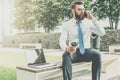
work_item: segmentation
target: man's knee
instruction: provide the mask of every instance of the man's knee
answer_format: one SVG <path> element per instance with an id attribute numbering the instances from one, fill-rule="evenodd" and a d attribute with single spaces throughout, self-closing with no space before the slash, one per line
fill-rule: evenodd
<path id="1" fill-rule="evenodd" d="M 65 52 L 64 52 L 62 56 L 62 58 L 66 58 L 70 56 L 70 54 Z"/>
<path id="2" fill-rule="evenodd" d="M 93 51 L 94 53 L 94 58 L 99 59 L 101 59 L 101 53 L 99 51 L 95 50 Z"/>
<path id="3" fill-rule="evenodd" d="M 96 57 L 100 59 L 101 59 L 101 53 L 100 52 L 96 52 Z"/>
<path id="4" fill-rule="evenodd" d="M 71 62 L 71 58 L 69 53 L 64 52 L 62 56 L 63 63 L 64 62 Z"/>

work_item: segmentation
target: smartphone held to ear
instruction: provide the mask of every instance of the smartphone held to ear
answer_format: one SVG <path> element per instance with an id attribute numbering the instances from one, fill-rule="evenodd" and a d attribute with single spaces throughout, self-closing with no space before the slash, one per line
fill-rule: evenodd
<path id="1" fill-rule="evenodd" d="M 88 12 L 84 11 L 84 15 L 83 15 L 85 19 L 87 17 L 87 13 Z"/>

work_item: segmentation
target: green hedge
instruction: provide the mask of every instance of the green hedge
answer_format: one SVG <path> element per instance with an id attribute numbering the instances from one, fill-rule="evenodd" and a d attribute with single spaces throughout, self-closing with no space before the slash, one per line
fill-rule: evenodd
<path id="1" fill-rule="evenodd" d="M 59 41 L 60 33 L 49 33 L 51 34 L 45 33 L 29 33 L 25 34 L 23 33 L 21 34 L 14 35 L 12 36 L 8 36 L 4 37 L 3 44 L 3 46 L 8 47 L 19 47 L 19 44 L 22 43 L 38 43 L 39 40 L 42 40 L 42 47 L 45 48 L 51 48 L 56 49 L 60 48 L 59 45 Z"/>

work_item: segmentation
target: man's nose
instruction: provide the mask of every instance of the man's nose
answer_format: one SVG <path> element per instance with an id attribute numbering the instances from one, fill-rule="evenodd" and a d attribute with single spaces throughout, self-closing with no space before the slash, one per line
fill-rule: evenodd
<path id="1" fill-rule="evenodd" d="M 80 12 L 84 14 L 84 10 L 83 10 Z"/>

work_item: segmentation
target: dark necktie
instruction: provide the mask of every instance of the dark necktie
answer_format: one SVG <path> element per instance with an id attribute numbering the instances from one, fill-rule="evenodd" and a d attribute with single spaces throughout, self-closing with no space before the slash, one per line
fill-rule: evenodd
<path id="1" fill-rule="evenodd" d="M 82 33 L 81 27 L 79 22 L 77 22 L 78 30 L 78 32 L 79 44 L 80 53 L 83 54 L 84 54 L 85 51 L 84 46 L 83 35 L 83 31 Z"/>

